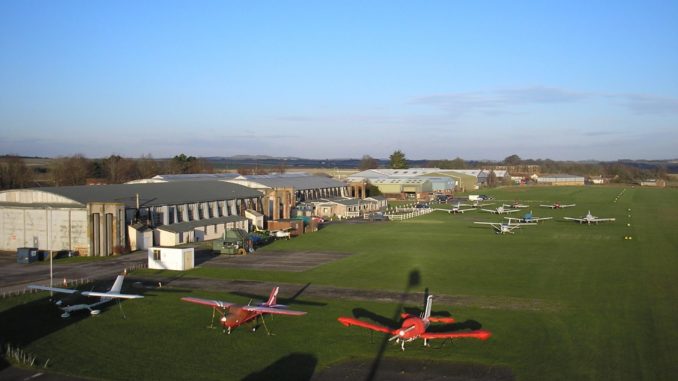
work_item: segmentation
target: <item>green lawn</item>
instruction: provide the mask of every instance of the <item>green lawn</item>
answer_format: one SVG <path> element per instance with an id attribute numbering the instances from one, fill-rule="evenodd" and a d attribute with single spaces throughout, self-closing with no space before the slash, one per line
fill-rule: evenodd
<path id="1" fill-rule="evenodd" d="M 678 281 L 678 233 L 678 191 L 673 189 L 645 189 L 628 187 L 615 203 L 623 187 L 513 187 L 481 192 L 496 197 L 494 208 L 503 200 L 532 204 L 535 216 L 555 216 L 554 220 L 522 229 L 513 236 L 499 236 L 471 221 L 499 221 L 504 217 L 478 212 L 454 215 L 438 212 L 402 222 L 366 224 L 332 224 L 318 232 L 287 241 L 278 241 L 266 249 L 352 252 L 350 257 L 301 273 L 205 268 L 194 269 L 187 276 L 319 284 L 368 289 L 405 290 L 409 272 L 417 270 L 422 281 L 414 291 L 429 289 L 432 294 L 467 295 L 473 303 L 462 306 L 443 306 L 434 302 L 434 310 L 448 310 L 459 320 L 473 319 L 495 334 L 488 342 L 466 341 L 435 343 L 433 348 L 423 349 L 420 342 L 411 343 L 403 354 L 395 346 L 388 346 L 384 356 L 425 358 L 508 366 L 520 380 L 563 379 L 672 380 L 678 372 Z M 210 319 L 210 309 L 178 301 L 184 295 L 204 296 L 245 303 L 242 297 L 189 290 L 152 292 L 144 300 L 124 302 L 128 320 L 123 320 L 116 307 L 98 317 L 62 321 L 55 310 L 42 299 L 31 296 L 0 301 L 0 336 L 49 362 L 53 371 L 114 379 L 200 379 L 239 380 L 247 376 L 284 367 L 287 362 L 306 365 L 294 367 L 299 373 L 287 375 L 289 379 L 304 379 L 304 375 L 345 359 L 375 357 L 382 337 L 357 328 L 345 328 L 336 322 L 336 316 L 349 315 L 354 308 L 363 308 L 391 318 L 396 304 L 332 300 L 311 300 L 323 304 L 293 306 L 310 312 L 306 317 L 276 317 L 271 325 L 277 336 L 235 330 L 231 337 L 205 328 Z M 581 216 L 589 210 L 596 216 L 617 218 L 617 222 L 588 226 L 562 220 L 562 216 Z M 577 207 L 554 211 L 535 205 L 554 202 L 577 203 Z"/>

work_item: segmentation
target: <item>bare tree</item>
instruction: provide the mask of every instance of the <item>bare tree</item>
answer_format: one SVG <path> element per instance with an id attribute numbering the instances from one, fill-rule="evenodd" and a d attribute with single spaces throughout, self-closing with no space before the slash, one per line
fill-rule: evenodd
<path id="1" fill-rule="evenodd" d="M 69 157 L 59 157 L 53 160 L 50 166 L 50 171 L 54 184 L 57 186 L 84 185 L 92 172 L 92 163 L 80 153 Z"/>
<path id="2" fill-rule="evenodd" d="M 137 167 L 141 178 L 150 178 L 160 174 L 161 165 L 153 158 L 151 154 L 146 155 L 142 155 L 137 161 Z"/>
<path id="3" fill-rule="evenodd" d="M 363 155 L 362 159 L 359 165 L 359 169 L 363 171 L 365 170 L 378 168 L 378 161 L 369 155 Z"/>
<path id="4" fill-rule="evenodd" d="M 0 158 L 0 189 L 9 189 L 24 188 L 33 184 L 33 172 L 26 164 L 24 160 L 15 155 L 8 155 Z"/>
<path id="5" fill-rule="evenodd" d="M 108 183 L 113 184 L 125 183 L 125 182 L 140 178 L 140 176 L 136 161 L 122 157 L 118 155 L 112 155 L 103 161 L 103 165 Z"/>

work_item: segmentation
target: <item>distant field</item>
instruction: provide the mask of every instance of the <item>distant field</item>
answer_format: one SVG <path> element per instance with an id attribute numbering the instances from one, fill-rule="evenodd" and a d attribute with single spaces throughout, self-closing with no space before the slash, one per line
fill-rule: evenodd
<path id="1" fill-rule="evenodd" d="M 410 344 L 404 353 L 389 344 L 384 355 L 392 359 L 417 358 L 510 367 L 519 380 L 673 380 L 678 372 L 678 255 L 678 190 L 631 187 L 512 187 L 483 192 L 495 197 L 495 207 L 504 200 L 531 204 L 535 216 L 552 216 L 556 219 L 520 230 L 513 236 L 500 236 L 472 221 L 499 221 L 504 217 L 473 211 L 459 216 L 438 212 L 402 222 L 366 224 L 333 224 L 316 233 L 288 241 L 278 241 L 266 249 L 297 251 L 336 251 L 353 255 L 309 271 L 295 273 L 202 267 L 183 276 L 229 279 L 258 280 L 404 292 L 410 272 L 417 272 L 421 283 L 410 291 L 429 289 L 432 295 L 465 296 L 470 302 L 462 306 L 434 304 L 435 311 L 448 311 L 459 320 L 474 320 L 495 334 L 488 342 L 464 341 L 434 343 L 432 348 L 423 348 L 420 341 Z M 206 328 L 211 310 L 179 301 L 180 296 L 193 295 L 247 303 L 246 297 L 197 290 L 149 291 L 144 300 L 124 302 L 127 320 L 123 320 L 115 305 L 99 317 L 62 321 L 53 307 L 35 296 L 0 300 L 0 337 L 37 355 L 43 361 L 49 358 L 52 371 L 112 379 L 194 379 L 217 380 L 266 379 L 262 375 L 289 362 L 300 364 L 295 374 L 279 373 L 279 378 L 302 379 L 333 364 L 355 358 L 375 358 L 382 337 L 357 328 L 346 328 L 335 322 L 338 315 L 350 316 L 354 308 L 363 308 L 380 315 L 393 317 L 397 304 L 333 299 L 310 299 L 301 294 L 300 301 L 313 303 L 292 305 L 310 313 L 303 318 L 276 317 L 271 323 L 275 336 L 238 329 L 230 336 Z M 617 218 L 615 223 L 588 226 L 562 220 L 563 216 L 581 216 L 589 210 L 596 216 Z M 555 210 L 537 207 L 538 203 L 577 203 L 575 208 Z M 166 274 L 147 270 L 134 276 Z"/>

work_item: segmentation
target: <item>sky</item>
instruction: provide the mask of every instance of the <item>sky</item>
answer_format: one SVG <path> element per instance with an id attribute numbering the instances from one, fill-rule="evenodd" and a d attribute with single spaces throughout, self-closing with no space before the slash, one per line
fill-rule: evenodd
<path id="1" fill-rule="evenodd" d="M 565 160 L 678 159 L 678 1 L 455 1 L 168 1 L 136 1 L 4 0 L 0 2 L 0 154 L 55 157 L 82 154 L 93 159 L 110 155 L 168 157 L 182 153 L 197 156 L 266 155 L 324 159 L 372 157 L 385 158 L 398 149 L 410 159 L 500 160 L 515 153 L 522 158 Z"/>

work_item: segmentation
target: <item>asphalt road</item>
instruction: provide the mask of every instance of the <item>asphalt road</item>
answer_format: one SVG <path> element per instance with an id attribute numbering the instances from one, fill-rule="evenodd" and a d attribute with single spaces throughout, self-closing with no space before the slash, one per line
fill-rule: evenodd
<path id="1" fill-rule="evenodd" d="M 125 270 L 140 266 L 147 262 L 147 251 L 140 251 L 119 256 L 108 257 L 104 259 L 77 263 L 62 264 L 58 259 L 53 261 L 53 275 L 55 286 L 63 285 L 63 279 L 70 281 L 86 278 L 92 280 L 110 278 L 121 273 Z M 20 264 L 16 262 L 16 255 L 0 255 L 0 293 L 16 292 L 24 289 L 29 284 L 40 284 L 49 285 L 50 271 L 49 261 L 39 261 L 28 264 Z"/>

